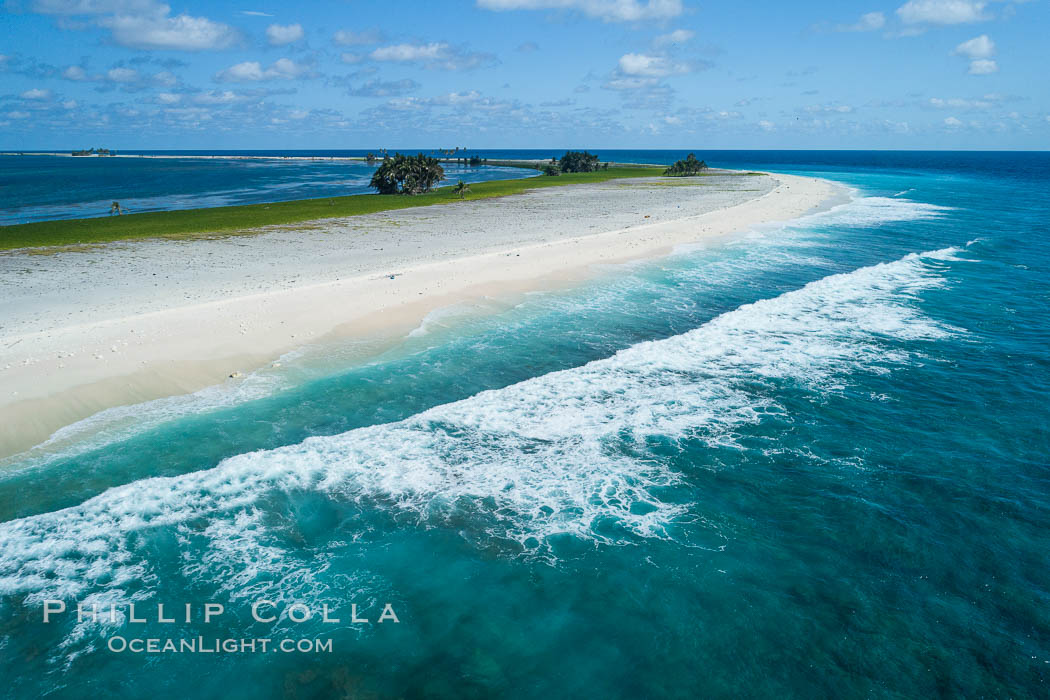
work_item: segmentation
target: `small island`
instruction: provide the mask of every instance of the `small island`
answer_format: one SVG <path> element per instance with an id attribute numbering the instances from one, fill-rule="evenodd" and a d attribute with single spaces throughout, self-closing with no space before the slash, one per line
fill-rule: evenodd
<path id="1" fill-rule="evenodd" d="M 116 154 L 116 151 L 111 151 L 110 149 L 102 148 L 91 148 L 86 150 L 72 150 L 71 155 L 76 157 L 91 156 L 112 156 Z"/>

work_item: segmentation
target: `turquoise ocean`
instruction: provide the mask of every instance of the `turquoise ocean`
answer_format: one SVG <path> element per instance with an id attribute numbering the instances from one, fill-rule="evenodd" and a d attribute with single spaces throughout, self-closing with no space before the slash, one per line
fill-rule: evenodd
<path id="1" fill-rule="evenodd" d="M 57 433 L 49 443 L 0 464 L 0 696 L 14 698 L 350 698 L 1047 697 L 1050 667 L 1050 154 L 1040 153 L 696 152 L 713 165 L 817 176 L 849 187 L 850 201 L 823 212 L 758 228 L 732 240 L 680 248 L 671 257 L 610 267 L 575 287 L 441 309 L 405 337 L 302 349 L 274 367 L 196 394 L 108 411 Z M 320 639 L 332 650 L 198 653 L 113 651 L 116 639 Z M 598 152 L 607 159 L 668 163 L 682 152 Z M 278 620 L 254 621 L 250 606 L 262 599 Z M 43 624 L 44 602 L 59 600 L 69 609 Z M 223 604 L 224 614 L 204 624 L 204 603 Z M 76 603 L 108 612 L 78 621 Z M 157 622 L 157 604 L 180 617 L 176 623 Z M 304 623 L 291 619 L 297 602 L 313 613 Z M 399 620 L 377 621 L 387 603 Z M 351 623 L 352 604 L 370 623 Z M 492 158 L 532 153 L 491 150 Z M 340 624 L 320 619 L 324 604 Z M 130 603 L 147 622 L 131 622 Z"/>

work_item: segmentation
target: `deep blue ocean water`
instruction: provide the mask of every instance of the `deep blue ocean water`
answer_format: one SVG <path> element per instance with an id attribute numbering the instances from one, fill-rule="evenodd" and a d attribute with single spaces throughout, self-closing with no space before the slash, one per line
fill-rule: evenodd
<path id="1" fill-rule="evenodd" d="M 0 480 L 0 663 L 10 697 L 186 697 L 347 697 L 1046 697 L 1050 668 L 1050 352 L 1050 155 L 1017 153 L 697 152 L 713 165 L 809 174 L 842 182 L 854 190 L 849 204 L 726 242 L 683 249 L 670 258 L 616 267 L 574 289 L 438 312 L 398 343 L 317 348 L 227 386 L 99 415 L 56 436 L 51 444 L 5 463 Z M 331 639 L 331 653 L 141 654 L 106 650 L 112 638 L 187 637 Z M 249 607 L 256 600 L 330 607 L 343 623 L 254 622 Z M 116 621 L 81 622 L 69 612 L 44 625 L 40 614 L 45 599 L 120 606 Z M 226 612 L 210 624 L 158 624 L 155 604 L 180 609 L 185 602 L 225 604 Z M 666 162 L 682 154 L 634 152 L 637 162 Z M 401 622 L 375 624 L 384 603 L 390 603 Z M 126 618 L 132 601 L 153 620 L 139 625 Z M 347 624 L 353 602 L 372 624 Z"/>

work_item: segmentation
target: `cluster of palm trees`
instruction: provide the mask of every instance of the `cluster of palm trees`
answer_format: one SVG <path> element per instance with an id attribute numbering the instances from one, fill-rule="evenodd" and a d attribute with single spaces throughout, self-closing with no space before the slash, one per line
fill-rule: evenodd
<path id="1" fill-rule="evenodd" d="M 428 192 L 445 177 L 444 170 L 438 160 L 420 153 L 415 156 L 407 156 L 396 152 L 393 156 L 386 156 L 372 177 L 370 184 L 380 194 L 404 194 L 413 195 Z"/>
<path id="2" fill-rule="evenodd" d="M 698 160 L 694 153 L 689 153 L 686 159 L 680 160 L 675 163 L 664 171 L 664 176 L 694 176 L 699 174 L 708 167 L 705 161 Z"/>

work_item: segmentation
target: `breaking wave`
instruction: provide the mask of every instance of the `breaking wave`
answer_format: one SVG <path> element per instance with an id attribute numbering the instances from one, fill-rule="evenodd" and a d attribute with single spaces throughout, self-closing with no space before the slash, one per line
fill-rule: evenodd
<path id="1" fill-rule="evenodd" d="M 28 600 L 94 596 L 149 595 L 158 546 L 172 549 L 187 579 L 214 587 L 226 585 L 231 566 L 277 582 L 305 569 L 300 585 L 316 587 L 315 572 L 301 563 L 285 530 L 299 516 L 287 501 L 305 495 L 340 508 L 384 511 L 427 527 L 451 527 L 480 547 L 501 541 L 505 552 L 544 556 L 559 538 L 570 537 L 600 545 L 625 545 L 647 538 L 674 539 L 676 523 L 688 513 L 684 479 L 653 447 L 692 439 L 706 445 L 735 445 L 738 431 L 773 414 L 790 419 L 774 397 L 784 385 L 815 392 L 833 391 L 855 373 L 889 371 L 916 357 L 906 342 L 937 340 L 955 332 L 923 314 L 917 305 L 921 291 L 943 284 L 945 264 L 961 251 L 952 247 L 826 277 L 780 296 L 739 307 L 683 334 L 630 347 L 613 356 L 436 407 L 400 422 L 359 428 L 337 436 L 310 438 L 296 445 L 235 456 L 208 470 L 172 477 L 146 479 L 113 488 L 77 506 L 0 524 L 0 595 L 25 595 Z M 239 586 L 262 585 L 249 574 L 240 574 Z"/>

